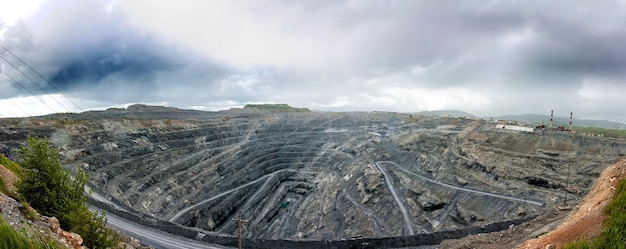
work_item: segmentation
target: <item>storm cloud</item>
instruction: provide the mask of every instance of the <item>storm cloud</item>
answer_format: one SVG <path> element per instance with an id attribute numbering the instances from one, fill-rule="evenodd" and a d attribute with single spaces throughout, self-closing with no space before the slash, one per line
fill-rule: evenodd
<path id="1" fill-rule="evenodd" d="M 441 1 L 169 1 L 60 1 L 44 1 L 31 15 L 1 27 L 0 43 L 37 69 L 64 93 L 80 102 L 87 108 L 99 108 L 141 102 L 207 110 L 214 110 L 260 102 L 284 103 L 321 110 L 341 111 L 356 110 L 369 111 L 376 110 L 410 112 L 440 109 L 457 109 L 483 116 L 509 114 L 546 113 L 553 109 L 565 113 L 572 111 L 580 117 L 619 120 L 625 115 L 621 108 L 626 102 L 620 93 L 626 92 L 626 49 L 622 44 L 626 37 L 626 3 L 622 1 L 580 2 L 560 1 L 538 2 L 516 1 L 465 1 L 457 3 Z M 0 88 L 12 98 L 31 95 L 0 75 Z M 1 59 L 2 70 L 29 83 Z M 4 50 L 0 55 L 10 58 Z"/>

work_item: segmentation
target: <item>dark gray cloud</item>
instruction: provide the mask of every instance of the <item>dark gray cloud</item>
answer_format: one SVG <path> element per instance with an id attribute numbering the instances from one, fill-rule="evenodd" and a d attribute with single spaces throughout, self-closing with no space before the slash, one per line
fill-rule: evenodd
<path id="1" fill-rule="evenodd" d="M 550 73 L 575 76 L 592 75 L 600 75 L 613 78 L 624 78 L 626 75 L 626 49 L 620 41 L 626 40 L 626 30 L 616 30 L 608 32 L 599 32 L 595 30 L 586 30 L 585 27 L 575 26 L 571 24 L 553 21 L 545 23 L 542 27 L 546 36 L 542 44 L 537 44 L 533 49 L 528 57 L 524 58 L 529 68 L 537 71 L 537 75 L 543 76 Z"/>
<path id="2" fill-rule="evenodd" d="M 173 43 L 159 39 L 157 35 L 143 32 L 129 25 L 124 17 L 114 10 L 108 10 L 105 1 L 93 3 L 79 3 L 64 0 L 49 2 L 41 8 L 48 11 L 41 16 L 27 22 L 21 21 L 5 30 L 1 42 L 8 49 L 38 70 L 52 85 L 46 83 L 17 59 L 6 51 L 2 50 L 2 55 L 12 64 L 18 66 L 20 70 L 26 72 L 26 76 L 22 75 L 4 61 L 3 70 L 12 75 L 26 86 L 34 88 L 33 92 L 40 93 L 61 91 L 79 98 L 111 99 L 125 103 L 137 101 L 152 101 L 165 83 L 160 78 L 171 74 L 171 85 L 200 78 L 211 79 L 222 76 L 223 67 L 211 63 L 208 58 L 197 56 Z M 25 77 L 33 79 L 43 87 L 44 92 L 37 88 Z M 12 84 L 18 95 L 26 95 L 30 94 Z M 190 70 L 195 72 L 189 75 Z"/>
<path id="3" fill-rule="evenodd" d="M 178 65 L 170 60 L 176 58 L 169 58 L 158 54 L 155 47 L 148 44 L 137 44 L 138 40 L 123 41 L 116 40 L 103 42 L 104 44 L 88 47 L 77 54 L 63 58 L 63 61 L 59 61 L 59 68 L 48 77 L 56 85 L 61 87 L 62 89 L 71 87 L 71 85 L 86 82 L 100 82 L 109 77 L 117 76 L 131 81 L 144 82 L 153 82 L 155 79 L 155 73 L 160 71 L 175 70 Z"/>

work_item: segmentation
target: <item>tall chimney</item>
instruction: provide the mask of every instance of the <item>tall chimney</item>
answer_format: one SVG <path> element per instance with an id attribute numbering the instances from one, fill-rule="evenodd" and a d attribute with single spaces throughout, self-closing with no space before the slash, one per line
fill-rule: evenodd
<path id="1" fill-rule="evenodd" d="M 569 126 L 570 131 L 574 131 L 572 130 L 573 126 L 572 123 L 573 125 L 573 112 L 570 112 L 570 123 L 569 121 L 570 127 Z"/>
<path id="2" fill-rule="evenodd" d="M 550 122 L 549 127 L 552 128 L 553 124 L 553 110 L 551 110 L 550 118 Z"/>

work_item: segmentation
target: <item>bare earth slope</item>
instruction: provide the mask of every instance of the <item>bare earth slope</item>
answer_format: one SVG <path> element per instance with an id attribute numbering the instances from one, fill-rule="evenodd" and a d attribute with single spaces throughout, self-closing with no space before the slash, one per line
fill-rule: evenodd
<path id="1" fill-rule="evenodd" d="M 559 248 L 567 243 L 580 239 L 590 239 L 598 236 L 603 227 L 604 216 L 603 211 L 604 207 L 611 201 L 619 181 L 626 177 L 626 161 L 622 161 L 607 168 L 598 179 L 591 191 L 572 212 L 564 223 L 554 230 L 536 239 L 528 240 L 517 248 L 524 249 L 545 248 L 549 245 L 553 245 Z"/>
<path id="2" fill-rule="evenodd" d="M 600 176 L 587 196 L 572 210 L 562 210 L 555 208 L 531 221 L 516 227 L 512 227 L 505 231 L 487 234 L 472 235 L 461 239 L 444 241 L 438 248 L 443 249 L 459 249 L 463 248 L 484 249 L 502 248 L 535 249 L 543 249 L 550 245 L 560 248 L 564 245 L 580 238 L 589 239 L 597 236 L 602 229 L 604 217 L 602 211 L 614 194 L 618 182 L 626 176 L 626 159 L 605 169 Z"/>

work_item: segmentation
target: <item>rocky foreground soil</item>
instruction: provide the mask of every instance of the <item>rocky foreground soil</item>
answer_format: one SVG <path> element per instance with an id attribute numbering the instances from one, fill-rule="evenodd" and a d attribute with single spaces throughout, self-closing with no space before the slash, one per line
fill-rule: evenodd
<path id="1" fill-rule="evenodd" d="M 389 113 L 305 113 L 223 112 L 198 115 L 193 113 L 177 114 L 176 109 L 138 110 L 134 107 L 127 110 L 37 118 L 0 120 L 0 152 L 15 159 L 15 150 L 31 134 L 49 137 L 61 154 L 63 162 L 70 168 L 81 168 L 89 172 L 93 186 L 119 205 L 165 220 L 210 231 L 234 235 L 238 231 L 234 219 L 239 212 L 248 222 L 244 235 L 251 238 L 329 240 L 363 237 L 386 237 L 449 230 L 535 216 L 548 215 L 567 198 L 568 204 L 575 205 L 588 192 L 602 170 L 624 157 L 626 144 L 622 141 L 558 132 L 519 132 L 497 129 L 491 121 L 430 117 Z"/>

